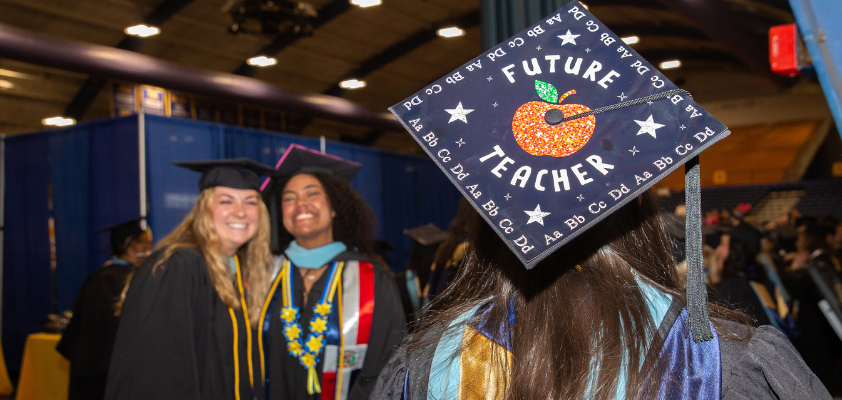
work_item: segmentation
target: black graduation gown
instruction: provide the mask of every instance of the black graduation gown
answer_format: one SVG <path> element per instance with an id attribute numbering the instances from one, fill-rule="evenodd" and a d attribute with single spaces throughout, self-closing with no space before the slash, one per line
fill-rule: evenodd
<path id="1" fill-rule="evenodd" d="M 828 388 L 831 393 L 835 395 L 842 394 L 842 343 L 818 305 L 824 297 L 806 268 L 789 273 L 790 294 L 798 301 L 798 311 L 796 324 L 801 333 L 800 337 L 794 340 L 795 345 L 806 363 Z M 827 279 L 829 287 L 835 283 L 832 261 L 826 254 L 821 254 L 811 260 L 809 268 L 815 268 L 822 272 Z"/>
<path id="2" fill-rule="evenodd" d="M 741 311 L 749 315 L 755 322 L 757 326 L 768 325 L 772 325 L 766 313 L 765 307 L 758 296 L 752 288 L 749 280 L 742 276 L 730 276 L 724 278 L 714 287 L 716 291 L 717 296 L 709 296 L 711 301 L 721 306 L 732 309 Z"/>
<path id="3" fill-rule="evenodd" d="M 398 291 L 393 279 L 387 271 L 373 261 L 374 267 L 374 306 L 368 347 L 362 367 L 351 384 L 348 396 L 348 400 L 367 400 L 379 374 L 401 342 L 405 328 L 405 319 Z M 268 400 L 313 400 L 322 398 L 320 394 L 309 395 L 307 391 L 307 370 L 286 350 L 286 340 L 283 334 L 283 325 L 278 314 L 281 308 L 281 298 L 279 297 L 271 315 L 265 318 L 269 321 L 268 334 L 269 349 L 267 358 L 269 378 Z M 303 280 L 299 273 L 293 273 L 293 280 L 296 306 L 301 310 L 299 322 L 303 331 L 301 336 L 304 341 L 309 333 L 309 323 L 314 315 L 312 307 L 318 302 L 326 284 L 329 274 L 323 273 L 310 290 L 306 306 L 301 306 L 303 301 Z M 330 262 L 359 260 L 370 261 L 357 253 L 346 250 Z M 321 383 L 324 359 L 324 348 L 316 368 Z M 277 296 L 282 296 L 280 284 Z"/>
<path id="4" fill-rule="evenodd" d="M 236 331 L 229 310 L 218 296 L 201 253 L 194 249 L 179 249 L 152 276 L 152 267 L 163 252 L 156 252 L 140 267 L 131 282 L 122 312 L 109 373 L 106 398 L 110 400 L 143 399 L 252 399 L 247 348 L 248 331 L 243 312 L 235 309 Z M 239 384 L 235 386 L 235 371 L 239 373 Z M 234 353 L 235 339 L 238 352 Z"/>
<path id="5" fill-rule="evenodd" d="M 128 263 L 110 262 L 88 275 L 81 288 L 73 308 L 73 317 L 63 333 L 62 338 L 56 348 L 70 363 L 70 381 L 68 393 L 68 400 L 82 400 L 103 399 L 105 395 L 106 379 L 118 324 L 114 306 L 132 270 L 132 266 Z"/>

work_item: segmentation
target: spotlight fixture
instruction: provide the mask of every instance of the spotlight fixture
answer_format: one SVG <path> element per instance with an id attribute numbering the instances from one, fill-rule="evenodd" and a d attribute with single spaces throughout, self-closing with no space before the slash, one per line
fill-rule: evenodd
<path id="1" fill-rule="evenodd" d="M 620 39 L 624 42 L 624 43 L 630 45 L 638 43 L 640 40 L 638 36 L 627 36 Z"/>
<path id="2" fill-rule="evenodd" d="M 660 63 L 659 66 L 660 69 L 670 69 L 677 68 L 681 66 L 681 62 L 678 60 L 668 60 L 670 61 L 665 61 Z"/>
<path id="3" fill-rule="evenodd" d="M 589 10 L 589 6 L 583 2 L 581 1 L 578 2 L 584 7 L 582 8 L 586 8 L 584 9 Z"/>
<path id="4" fill-rule="evenodd" d="M 380 5 L 382 4 L 382 0 L 350 0 L 350 3 L 359 7 L 363 8 Z"/>
<path id="5" fill-rule="evenodd" d="M 277 64 L 277 60 L 272 57 L 268 57 L 261 55 L 261 56 L 249 58 L 247 61 L 248 65 L 255 66 L 264 67 L 273 65 Z"/>
<path id="6" fill-rule="evenodd" d="M 273 37 L 280 33 L 290 33 L 302 37 L 311 36 L 314 30 L 313 21 L 319 14 L 312 5 L 304 1 L 297 2 L 286 0 L 227 0 L 222 10 L 230 15 L 231 22 L 227 30 L 231 33 L 247 33 L 268 35 Z"/>
<path id="7" fill-rule="evenodd" d="M 0 80 L 0 89 L 6 89 L 6 90 L 15 88 L 15 84 L 9 81 L 5 80 Z"/>
<path id="8" fill-rule="evenodd" d="M 67 126 L 76 124 L 76 120 L 72 118 L 67 118 L 60 116 L 53 117 L 42 119 L 42 124 L 46 126 L 56 126 L 60 127 L 63 126 Z"/>
<path id="9" fill-rule="evenodd" d="M 144 38 L 147 37 L 159 34 L 160 33 L 160 29 L 154 26 L 149 26 L 142 24 L 128 27 L 123 31 L 128 35 L 130 35 Z"/>
<path id="10" fill-rule="evenodd" d="M 438 36 L 448 38 L 452 37 L 456 37 L 465 35 L 465 31 L 463 29 L 456 27 L 448 27 L 446 28 L 442 28 L 437 31 Z"/>
<path id="11" fill-rule="evenodd" d="M 349 79 L 343 81 L 339 83 L 339 86 L 344 89 L 353 89 L 362 88 L 366 86 L 366 82 L 361 80 L 355 79 Z"/>

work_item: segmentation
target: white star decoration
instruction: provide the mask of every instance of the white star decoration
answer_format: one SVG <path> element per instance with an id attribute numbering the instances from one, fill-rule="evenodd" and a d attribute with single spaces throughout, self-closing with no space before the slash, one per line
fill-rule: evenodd
<path id="1" fill-rule="evenodd" d="M 577 198 L 580 202 L 584 200 L 584 197 L 581 193 Z"/>
<path id="2" fill-rule="evenodd" d="M 589 48 L 587 48 L 585 49 L 586 53 L 588 53 L 592 50 Z"/>
<path id="3" fill-rule="evenodd" d="M 466 115 L 475 110 L 472 109 L 464 109 L 460 101 L 455 109 L 445 109 L 445 111 L 449 113 L 451 117 L 448 123 L 450 123 L 456 120 L 460 120 L 467 123 Z"/>
<path id="4" fill-rule="evenodd" d="M 493 79 L 490 75 L 487 79 L 488 81 L 492 81 Z"/>
<path id="5" fill-rule="evenodd" d="M 543 221 L 543 217 L 552 214 L 548 212 L 541 212 L 540 205 L 536 205 L 535 210 L 531 211 L 523 211 L 530 217 L 527 223 L 527 225 L 533 222 L 537 222 L 543 226 L 544 225 Z"/>
<path id="6" fill-rule="evenodd" d="M 561 44 L 562 46 L 568 43 L 572 43 L 572 44 L 576 45 L 575 39 L 581 35 L 573 35 L 570 30 L 567 30 L 567 33 L 564 35 L 558 35 L 557 37 L 563 40 Z"/>
<path id="7" fill-rule="evenodd" d="M 495 109 L 498 105 L 498 104 L 496 101 L 494 104 L 493 102 L 493 107 L 495 107 Z"/>
<path id="8" fill-rule="evenodd" d="M 542 49 L 541 45 L 540 47 L 539 45 L 536 49 L 539 51 Z"/>
<path id="9" fill-rule="evenodd" d="M 503 197 L 506 198 L 507 201 L 513 197 L 508 193 Z"/>
<path id="10" fill-rule="evenodd" d="M 682 124 L 679 128 L 682 130 L 686 129 L 686 127 Z"/>
<path id="11" fill-rule="evenodd" d="M 620 100 L 621 102 L 625 100 L 628 96 L 627 96 L 623 93 L 625 92 L 621 93 L 621 95 L 617 96 Z"/>
<path id="12" fill-rule="evenodd" d="M 463 144 L 466 144 L 463 140 L 461 137 L 457 142 L 454 142 L 459 145 L 460 148 Z"/>
<path id="13" fill-rule="evenodd" d="M 634 157 L 638 151 L 639 153 L 640 151 L 636 149 L 636 146 L 632 146 L 634 147 L 630 150 L 627 150 L 631 152 Z"/>
<path id="14" fill-rule="evenodd" d="M 646 121 L 642 121 L 634 120 L 640 127 L 639 132 L 638 130 L 637 135 L 642 135 L 640 134 L 646 133 L 650 134 L 654 138 L 656 138 L 656 129 L 665 126 L 662 124 L 655 123 L 653 119 L 653 115 L 650 115 Z"/>

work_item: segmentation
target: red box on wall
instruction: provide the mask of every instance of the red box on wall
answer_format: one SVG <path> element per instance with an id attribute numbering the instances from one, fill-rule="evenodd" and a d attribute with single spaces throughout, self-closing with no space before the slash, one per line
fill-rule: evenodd
<path id="1" fill-rule="evenodd" d="M 771 70 L 777 74 L 783 76 L 792 77 L 796 76 L 800 73 L 799 62 L 799 50 L 803 51 L 803 47 L 799 49 L 799 40 L 797 28 L 795 24 L 788 24 L 771 27 L 769 33 L 769 50 Z"/>

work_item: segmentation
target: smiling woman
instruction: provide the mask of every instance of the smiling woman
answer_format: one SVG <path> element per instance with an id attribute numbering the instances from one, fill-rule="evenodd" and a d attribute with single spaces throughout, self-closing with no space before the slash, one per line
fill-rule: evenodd
<path id="1" fill-rule="evenodd" d="M 264 365 L 264 399 L 368 399 L 377 376 L 400 341 L 405 325 L 405 319 L 395 284 L 388 271 L 365 256 L 371 252 L 375 222 L 373 213 L 363 199 L 349 184 L 361 165 L 298 146 L 292 145 L 283 158 L 278 170 L 282 177 L 273 181 L 263 193 L 273 212 L 273 249 L 277 254 L 273 280 L 258 337 L 261 345 L 272 350 Z"/>
<path id="2" fill-rule="evenodd" d="M 125 291 L 121 311 L 121 318 L 108 377 L 107 399 L 190 398 L 199 399 L 250 399 L 255 397 L 261 381 L 255 375 L 252 330 L 257 324 L 267 289 L 272 261 L 269 245 L 269 214 L 260 197 L 258 175 L 274 175 L 274 169 L 245 159 L 181 163 L 177 164 L 203 173 L 199 183 L 201 193 L 194 207 L 180 224 L 159 243 L 157 251 L 141 266 Z"/>
<path id="3" fill-rule="evenodd" d="M 256 234 L 259 223 L 261 201 L 258 191 L 247 189 L 236 189 L 219 186 L 213 189 L 213 198 L 211 208 L 212 218 L 215 231 L 218 235 L 223 252 L 229 257 L 233 256 L 240 247 L 251 239 Z"/>

